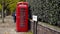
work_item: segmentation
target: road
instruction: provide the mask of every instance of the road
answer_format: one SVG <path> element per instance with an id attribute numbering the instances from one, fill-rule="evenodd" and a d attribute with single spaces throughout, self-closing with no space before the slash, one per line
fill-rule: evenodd
<path id="1" fill-rule="evenodd" d="M 15 24 L 13 20 L 13 17 L 11 16 L 7 16 L 4 18 L 4 22 L 3 24 L 1 18 L 0 21 L 0 34 L 32 34 L 29 32 L 16 32 L 16 31 L 15 27 L 16 29 Z"/>

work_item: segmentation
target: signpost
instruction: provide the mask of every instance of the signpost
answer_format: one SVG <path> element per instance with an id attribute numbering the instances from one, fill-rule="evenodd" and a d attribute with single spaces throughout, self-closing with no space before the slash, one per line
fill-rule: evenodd
<path id="1" fill-rule="evenodd" d="M 33 26 L 34 24 L 33 29 L 33 34 L 37 34 L 37 26 L 38 20 L 37 22 L 37 17 L 38 16 L 34 15 L 32 17 L 34 22 Z"/>

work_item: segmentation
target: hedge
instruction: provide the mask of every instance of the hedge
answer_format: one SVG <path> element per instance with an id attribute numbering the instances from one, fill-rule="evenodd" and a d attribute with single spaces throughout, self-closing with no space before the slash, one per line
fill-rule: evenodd
<path id="1" fill-rule="evenodd" d="M 35 14 L 33 15 L 37 15 L 40 21 L 46 22 L 50 24 L 60 26 L 60 0 L 28 0 L 30 6 L 31 6 L 30 10 L 31 8 L 32 14 L 32 15 Z"/>

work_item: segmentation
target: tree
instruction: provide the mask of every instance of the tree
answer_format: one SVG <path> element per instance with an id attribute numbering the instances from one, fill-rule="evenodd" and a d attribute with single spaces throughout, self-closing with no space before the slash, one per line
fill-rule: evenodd
<path id="1" fill-rule="evenodd" d="M 4 23 L 4 17 L 3 16 L 6 14 L 4 14 L 7 10 L 8 14 L 9 14 L 9 13 L 14 11 L 16 7 L 17 2 L 22 1 L 26 1 L 24 0 L 12 0 L 14 1 L 10 0 L 0 0 L 0 11 L 2 9 L 2 17 L 3 19 L 2 20 Z"/>
<path id="2" fill-rule="evenodd" d="M 2 8 L 2 7 L 1 3 L 0 6 L 0 12 Z"/>

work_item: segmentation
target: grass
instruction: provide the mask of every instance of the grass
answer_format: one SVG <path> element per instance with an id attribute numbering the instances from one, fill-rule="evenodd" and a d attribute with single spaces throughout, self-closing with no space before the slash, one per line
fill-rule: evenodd
<path id="1" fill-rule="evenodd" d="M 30 31 L 28 32 L 26 33 L 28 34 L 34 34 Z"/>

